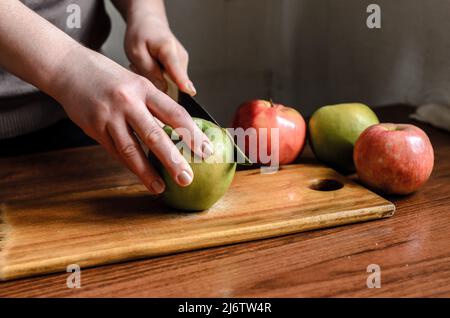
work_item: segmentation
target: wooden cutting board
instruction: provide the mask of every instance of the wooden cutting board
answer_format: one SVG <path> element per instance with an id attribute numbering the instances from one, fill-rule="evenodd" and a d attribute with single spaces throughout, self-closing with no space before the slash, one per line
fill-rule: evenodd
<path id="1" fill-rule="evenodd" d="M 304 164 L 284 166 L 275 174 L 261 174 L 259 169 L 238 172 L 227 194 L 209 210 L 199 213 L 185 213 L 167 208 L 157 198 L 150 196 L 134 177 L 104 156 L 97 147 L 64 151 L 17 159 L 1 160 L 0 201 L 0 281 L 53 272 L 65 271 L 69 264 L 78 264 L 82 268 L 104 264 L 265 238 L 321 228 L 393 216 L 395 208 L 393 204 L 330 169 L 318 164 Z"/>

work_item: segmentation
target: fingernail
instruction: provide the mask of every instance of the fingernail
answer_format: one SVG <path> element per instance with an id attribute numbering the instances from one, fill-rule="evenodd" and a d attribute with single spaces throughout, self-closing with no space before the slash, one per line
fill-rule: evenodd
<path id="1" fill-rule="evenodd" d="M 187 81 L 186 88 L 190 91 L 191 95 L 196 95 L 197 93 L 196 89 L 191 81 L 189 81 L 188 83 Z"/>
<path id="2" fill-rule="evenodd" d="M 210 142 L 206 141 L 204 141 L 202 145 L 202 151 L 204 155 L 205 159 L 206 158 L 212 155 L 214 151 L 213 148 L 213 147 Z"/>
<path id="3" fill-rule="evenodd" d="M 187 186 L 192 183 L 193 178 L 192 177 L 187 171 L 182 171 L 177 177 L 177 179 L 180 185 L 183 186 Z"/>
<path id="4" fill-rule="evenodd" d="M 151 187 L 155 193 L 159 194 L 163 192 L 165 188 L 165 186 L 163 182 L 159 180 L 156 180 L 152 182 Z"/>
<path id="5" fill-rule="evenodd" d="M 166 86 L 164 81 L 160 80 L 156 80 L 154 84 L 159 90 L 164 91 L 166 90 Z"/>

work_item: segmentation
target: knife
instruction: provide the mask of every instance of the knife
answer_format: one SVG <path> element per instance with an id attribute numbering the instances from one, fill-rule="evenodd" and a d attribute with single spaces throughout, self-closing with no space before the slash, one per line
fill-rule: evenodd
<path id="1" fill-rule="evenodd" d="M 212 122 L 218 126 L 222 128 L 220 124 L 212 117 L 206 109 L 197 102 L 194 98 L 189 95 L 185 93 L 180 91 L 178 95 L 178 103 L 185 108 L 188 113 L 189 113 L 191 117 L 195 117 L 207 120 Z M 228 137 L 233 144 L 235 151 L 235 155 L 234 159 L 238 164 L 245 165 L 251 165 L 252 163 L 250 160 L 242 151 L 236 144 L 233 138 L 227 129 L 225 129 Z"/>

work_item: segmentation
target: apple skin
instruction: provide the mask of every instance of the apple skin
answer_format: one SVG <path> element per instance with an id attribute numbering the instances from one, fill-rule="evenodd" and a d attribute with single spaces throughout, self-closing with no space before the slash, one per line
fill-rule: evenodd
<path id="1" fill-rule="evenodd" d="M 364 183 L 370 187 L 385 193 L 403 195 L 411 193 L 420 188 L 428 179 L 433 169 L 434 161 L 434 154 L 432 145 L 428 137 L 424 131 L 414 125 L 384 123 L 369 127 L 363 132 L 355 144 L 354 153 L 354 160 L 359 178 Z"/>
<path id="2" fill-rule="evenodd" d="M 236 113 L 232 124 L 233 128 L 242 128 L 245 130 L 249 128 L 254 128 L 258 131 L 261 128 L 268 128 L 267 145 L 263 145 L 264 149 L 261 149 L 263 153 L 271 154 L 271 139 L 270 128 L 279 128 L 279 164 L 288 164 L 294 161 L 300 155 L 304 148 L 306 139 L 306 124 L 304 119 L 298 111 L 292 108 L 279 104 L 275 104 L 270 101 L 262 100 L 251 100 L 240 105 Z M 262 163 L 259 156 L 259 133 L 257 136 L 257 162 L 261 164 L 271 164 L 269 163 Z M 246 155 L 249 156 L 248 138 L 247 137 L 245 151 Z"/>
<path id="3" fill-rule="evenodd" d="M 194 174 L 194 178 L 191 184 L 186 187 L 181 187 L 175 182 L 157 158 L 150 151 L 149 158 L 165 181 L 166 188 L 163 194 L 161 195 L 165 204 L 174 208 L 187 211 L 201 211 L 209 209 L 212 206 L 225 194 L 231 184 L 235 174 L 236 166 L 236 162 L 228 162 L 224 159 L 229 156 L 233 159 L 234 145 L 227 136 L 225 130 L 206 120 L 193 117 L 194 122 L 198 125 L 211 141 L 214 149 L 214 153 L 204 161 L 202 158 L 201 162 L 189 162 Z M 210 134 L 210 128 L 218 129 L 223 132 L 222 138 Z M 164 129 L 170 138 L 174 129 L 165 125 Z M 192 152 L 188 155 L 192 156 Z"/>
<path id="4" fill-rule="evenodd" d="M 378 124 L 379 121 L 376 115 L 367 105 L 359 103 L 346 103 L 344 104 L 330 105 L 321 107 L 313 113 L 309 121 L 309 137 L 311 147 L 317 159 L 343 173 L 349 173 L 354 172 L 353 153 L 354 144 L 362 132 L 368 127 L 374 124 Z"/>

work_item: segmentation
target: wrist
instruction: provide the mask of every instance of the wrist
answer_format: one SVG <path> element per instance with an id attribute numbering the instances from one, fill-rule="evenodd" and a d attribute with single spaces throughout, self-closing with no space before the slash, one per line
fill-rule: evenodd
<path id="1" fill-rule="evenodd" d="M 137 0 L 133 1 L 130 1 L 128 6 L 123 14 L 123 16 L 127 23 L 131 23 L 138 19 L 151 17 L 159 20 L 163 22 L 168 25 L 168 21 L 165 10 L 164 6 L 163 1 L 159 0 L 152 0 L 156 2 L 153 2 L 150 6 L 148 0 Z"/>
<path id="2" fill-rule="evenodd" d="M 48 83 L 47 87 L 43 89 L 49 95 L 62 104 L 63 104 L 66 98 L 71 95 L 70 91 L 74 84 L 82 78 L 84 69 L 89 69 L 89 65 L 98 53 L 76 43 L 70 47 L 70 49 L 62 55 L 60 60 L 56 63 L 48 79 Z"/>
<path id="3" fill-rule="evenodd" d="M 135 22 L 144 19 L 149 19 L 155 21 L 156 21 L 169 28 L 169 24 L 167 19 L 166 16 L 162 16 L 158 14 L 151 10 L 147 9 L 148 10 L 141 10 L 131 11 L 127 16 L 127 25 L 131 25 Z"/>

